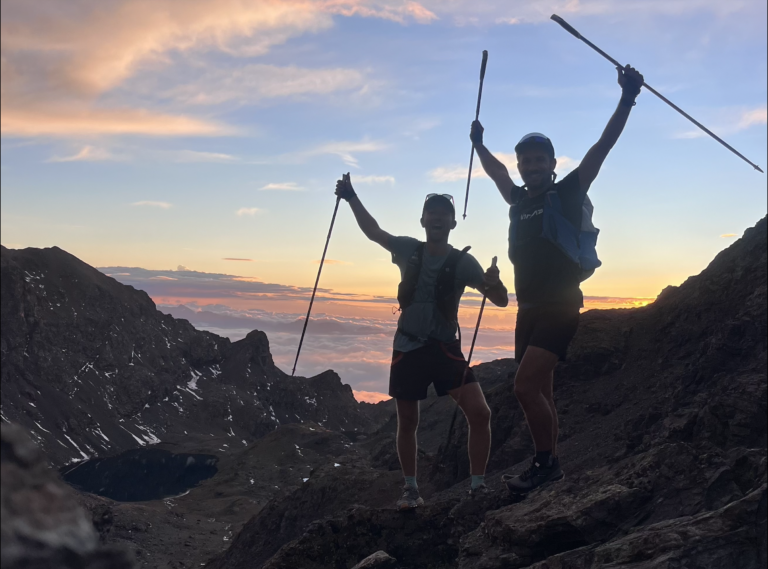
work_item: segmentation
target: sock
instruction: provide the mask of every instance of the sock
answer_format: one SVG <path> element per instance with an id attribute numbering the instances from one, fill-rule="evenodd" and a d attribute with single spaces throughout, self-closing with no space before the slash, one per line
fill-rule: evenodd
<path id="1" fill-rule="evenodd" d="M 476 489 L 481 486 L 485 484 L 485 475 L 471 475 L 471 489 Z"/>
<path id="2" fill-rule="evenodd" d="M 418 489 L 417 481 L 416 480 L 416 476 L 404 476 L 406 486 L 410 486 L 414 488 Z"/>
<path id="3" fill-rule="evenodd" d="M 550 450 L 546 451 L 536 451 L 536 461 L 541 465 L 546 467 L 550 465 L 550 461 L 552 454 Z"/>

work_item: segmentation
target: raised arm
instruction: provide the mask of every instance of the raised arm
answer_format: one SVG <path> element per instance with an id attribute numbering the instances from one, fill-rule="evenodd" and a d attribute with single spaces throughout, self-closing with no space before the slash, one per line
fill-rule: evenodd
<path id="1" fill-rule="evenodd" d="M 505 165 L 492 155 L 490 151 L 483 145 L 483 135 L 484 129 L 479 121 L 472 122 L 470 137 L 476 152 L 486 173 L 494 182 L 504 200 L 510 205 L 514 203 L 519 189 L 513 182 Z"/>
<path id="2" fill-rule="evenodd" d="M 632 108 L 643 84 L 644 77 L 636 70 L 628 65 L 623 68 L 617 67 L 619 84 L 622 89 L 622 95 L 617 107 L 598 141 L 586 154 L 579 167 L 579 180 L 582 188 L 588 188 L 597 176 L 606 157 L 617 141 L 625 126 Z"/>
<path id="3" fill-rule="evenodd" d="M 392 235 L 381 229 L 376 221 L 365 208 L 356 194 L 352 186 L 349 173 L 347 173 L 337 182 L 335 194 L 348 202 L 359 226 L 367 238 L 387 249 L 390 236 Z"/>

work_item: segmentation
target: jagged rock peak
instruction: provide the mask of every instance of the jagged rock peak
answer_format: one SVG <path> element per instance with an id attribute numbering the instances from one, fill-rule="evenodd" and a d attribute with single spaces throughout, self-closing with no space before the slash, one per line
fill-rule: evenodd
<path id="1" fill-rule="evenodd" d="M 351 431 L 371 429 L 372 425 L 350 391 L 331 371 L 312 379 L 288 376 L 275 366 L 265 333 L 254 330 L 238 343 L 194 328 L 189 322 L 161 313 L 146 293 L 120 283 L 58 248 L 12 250 L 1 248 L 2 324 L 0 343 L 3 421 L 15 421 L 27 428 L 56 466 L 98 455 L 114 454 L 124 450 L 194 435 L 231 437 L 231 446 L 246 444 L 286 423 L 314 421 L 326 428 Z"/>

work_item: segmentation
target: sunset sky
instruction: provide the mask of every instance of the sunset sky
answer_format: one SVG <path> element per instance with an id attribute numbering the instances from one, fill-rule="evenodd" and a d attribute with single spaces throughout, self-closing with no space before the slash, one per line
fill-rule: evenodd
<path id="1" fill-rule="evenodd" d="M 488 146 L 515 172 L 513 146 L 524 133 L 537 130 L 553 138 L 562 175 L 573 169 L 600 134 L 621 95 L 612 66 L 549 19 L 556 12 L 613 57 L 638 68 L 650 84 L 765 169 L 766 163 L 766 2 L 751 0 L 396 1 L 392 0 L 208 0 L 2 1 L 2 180 L 0 238 L 6 248 L 59 246 L 121 281 L 147 290 L 164 311 L 182 304 L 207 313 L 188 317 L 197 325 L 238 339 L 251 327 L 267 331 L 279 366 L 289 371 L 334 205 L 334 181 L 347 171 L 364 204 L 390 234 L 421 236 L 418 218 L 426 192 L 452 193 L 461 209 L 470 147 L 467 135 L 474 111 L 482 49 L 490 51 L 481 112 Z M 603 266 L 584 286 L 588 307 L 630 306 L 647 302 L 669 284 L 679 285 L 766 213 L 766 179 L 651 94 L 643 92 L 624 133 L 591 190 Z M 359 392 L 385 392 L 398 272 L 385 251 L 362 237 L 347 206 L 341 205 L 323 274 L 317 322 L 311 322 L 298 372 L 305 376 L 332 367 Z M 450 242 L 468 246 L 484 267 L 497 254 L 502 278 L 511 284 L 513 268 L 506 257 L 507 209 L 489 179 L 475 171 L 467 220 L 460 222 Z M 514 309 L 488 311 L 474 361 L 512 356 Z M 466 336 L 474 324 L 480 297 L 467 295 L 461 312 Z"/>

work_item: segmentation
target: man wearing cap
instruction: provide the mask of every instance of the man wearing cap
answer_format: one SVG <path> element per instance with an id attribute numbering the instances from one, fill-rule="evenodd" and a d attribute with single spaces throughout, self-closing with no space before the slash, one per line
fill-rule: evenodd
<path id="1" fill-rule="evenodd" d="M 643 76 L 630 66 L 616 68 L 622 93 L 618 106 L 597 143 L 591 147 L 578 167 L 557 183 L 555 171 L 556 163 L 554 148 L 550 139 L 539 133 L 528 134 L 516 145 L 517 167 L 524 184 L 521 188 L 513 183 L 507 169 L 483 144 L 483 126 L 477 121 L 473 122 L 470 137 L 485 171 L 495 183 L 502 197 L 510 206 L 509 255 L 514 267 L 518 311 L 515 335 L 515 359 L 520 364 L 515 379 L 515 393 L 524 411 L 535 446 L 536 454 L 529 467 L 520 476 L 505 476 L 505 484 L 513 493 L 525 493 L 549 481 L 562 479 L 563 474 L 557 455 L 558 420 L 553 397 L 553 372 L 558 360 L 564 360 L 568 346 L 577 330 L 583 297 L 580 287 L 581 269 L 549 238 L 545 238 L 543 223 L 545 199 L 555 193 L 564 217 L 579 231 L 582 223 L 582 211 L 588 189 L 596 177 L 607 155 L 620 136 L 643 83 Z"/>
<path id="2" fill-rule="evenodd" d="M 420 222 L 426 233 L 426 243 L 410 237 L 396 237 L 382 230 L 358 198 L 347 175 L 337 182 L 335 194 L 348 202 L 360 228 L 367 237 L 390 252 L 401 273 L 398 295 L 401 311 L 395 336 L 390 374 L 389 395 L 396 399 L 398 424 L 397 437 L 397 450 L 405 481 L 402 497 L 397 502 L 398 510 L 408 510 L 423 504 L 416 481 L 417 443 L 416 433 L 419 420 L 419 401 L 426 398 L 429 385 L 433 384 L 438 395 L 451 395 L 458 403 L 467 418 L 469 429 L 468 447 L 472 479 L 470 492 L 473 496 L 486 491 L 484 475 L 490 449 L 490 411 L 480 388 L 461 351 L 457 317 L 459 301 L 467 285 L 483 293 L 497 306 L 506 306 L 508 302 L 507 290 L 499 278 L 499 271 L 494 265 L 484 272 L 475 258 L 464 250 L 460 252 L 447 243 L 450 232 L 456 225 L 453 198 L 446 194 L 429 194 L 425 201 Z"/>

